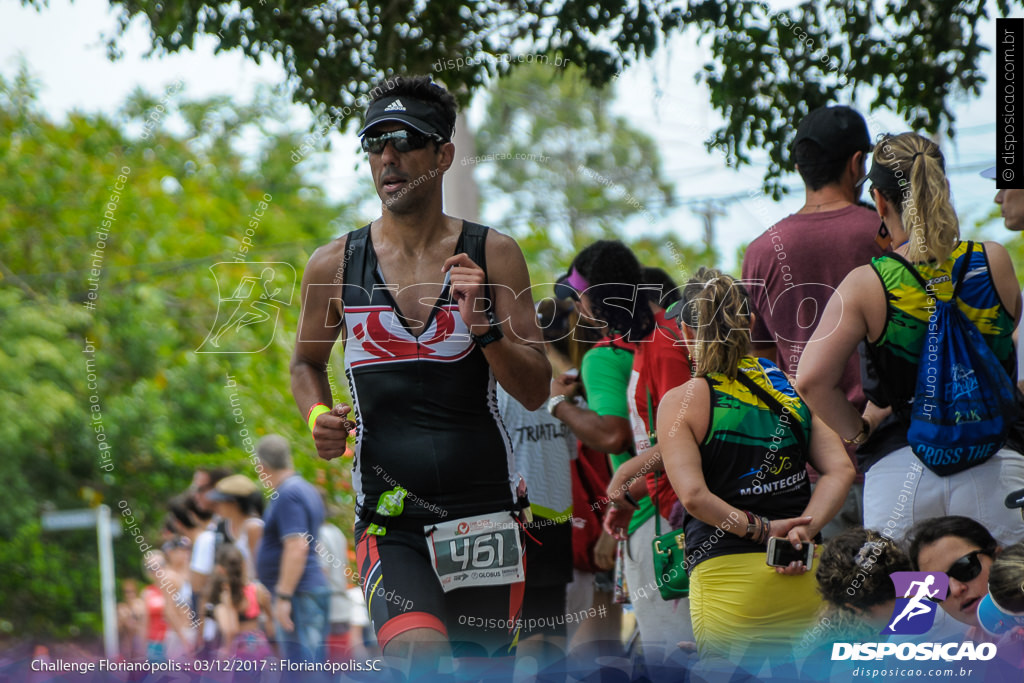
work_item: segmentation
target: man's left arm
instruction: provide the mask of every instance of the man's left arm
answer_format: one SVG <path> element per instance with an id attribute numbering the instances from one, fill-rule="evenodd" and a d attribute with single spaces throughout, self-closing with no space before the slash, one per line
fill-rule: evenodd
<path id="1" fill-rule="evenodd" d="M 520 248 L 512 238 L 492 230 L 488 235 L 485 252 L 488 271 L 485 278 L 483 270 L 464 253 L 453 256 L 445 262 L 444 270 L 451 270 L 451 285 L 463 319 L 473 334 L 479 336 L 488 333 L 490 323 L 483 307 L 475 304 L 477 299 L 485 299 L 487 282 L 494 297 L 493 310 L 503 334 L 502 338 L 487 344 L 482 349 L 498 383 L 513 397 L 529 410 L 539 409 L 549 397 L 551 368 L 541 345 L 542 337 L 537 323 L 527 266 Z"/>
<path id="2" fill-rule="evenodd" d="M 291 618 L 291 599 L 300 580 L 305 570 L 309 549 L 306 534 L 291 534 L 283 539 L 283 548 L 280 566 L 280 571 L 275 591 L 274 615 L 284 629 L 290 631 L 295 630 Z M 284 600 L 279 596 L 287 596 Z"/>

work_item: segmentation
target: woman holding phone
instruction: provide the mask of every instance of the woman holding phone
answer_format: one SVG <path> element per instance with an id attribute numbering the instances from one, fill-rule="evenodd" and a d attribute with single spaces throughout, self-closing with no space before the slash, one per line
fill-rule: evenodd
<path id="1" fill-rule="evenodd" d="M 813 577 L 804 562 L 776 560 L 776 568 L 766 564 L 769 539 L 781 554 L 807 559 L 807 547 L 841 507 L 855 472 L 837 435 L 812 416 L 783 373 L 772 362 L 750 356 L 751 315 L 747 294 L 733 277 L 702 267 L 683 289 L 682 299 L 669 312 L 678 318 L 696 365 L 693 379 L 666 394 L 657 415 L 665 470 L 686 512 L 684 525 L 687 565 L 691 578 L 691 610 L 694 632 L 702 657 L 738 658 L 790 653 L 799 635 L 810 626 L 821 603 Z M 808 460 L 822 474 L 812 494 L 806 470 Z"/>

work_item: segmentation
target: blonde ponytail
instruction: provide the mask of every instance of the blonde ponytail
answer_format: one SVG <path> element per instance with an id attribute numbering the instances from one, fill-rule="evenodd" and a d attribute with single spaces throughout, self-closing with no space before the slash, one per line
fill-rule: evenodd
<path id="1" fill-rule="evenodd" d="M 736 379 L 740 359 L 749 353 L 751 346 L 749 327 L 751 320 L 749 299 L 744 289 L 731 277 L 716 269 L 701 267 L 685 286 L 682 293 L 683 311 L 681 322 L 694 330 L 696 339 L 693 355 L 696 365 L 695 375 L 699 377 L 712 373 L 725 374 L 731 379 Z"/>
<path id="2" fill-rule="evenodd" d="M 876 145 L 873 157 L 874 165 L 870 176 L 873 184 L 887 200 L 896 206 L 910 243 L 907 259 L 914 264 L 935 261 L 942 263 L 948 259 L 959 240 L 959 222 L 952 204 L 942 154 L 935 142 L 915 133 L 910 132 L 887 137 Z"/>

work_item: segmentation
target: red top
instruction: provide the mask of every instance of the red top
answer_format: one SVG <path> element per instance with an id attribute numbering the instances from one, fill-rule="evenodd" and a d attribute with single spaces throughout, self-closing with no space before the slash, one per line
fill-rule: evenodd
<path id="1" fill-rule="evenodd" d="M 656 327 L 648 337 L 636 344 L 629 390 L 631 420 L 634 433 L 634 442 L 637 454 L 657 443 L 657 413 L 662 397 L 670 390 L 691 380 L 691 366 L 682 335 L 675 320 L 666 318 L 662 310 L 656 314 Z M 649 472 L 646 476 L 648 492 L 653 502 L 657 494 L 659 513 L 667 519 L 677 498 L 666 476 L 662 474 L 658 478 L 657 493 L 655 490 L 655 475 Z"/>
<path id="2" fill-rule="evenodd" d="M 246 608 L 244 612 L 238 611 L 238 617 L 240 621 L 257 619 L 260 613 L 260 607 L 258 601 L 257 585 L 254 583 L 249 583 L 243 587 L 243 594 L 247 604 Z"/>
<path id="3" fill-rule="evenodd" d="M 163 642 L 167 631 L 167 624 L 164 613 L 166 603 L 165 596 L 157 587 L 150 585 L 143 588 L 142 595 L 148 619 L 148 626 L 146 636 L 147 641 L 154 642 Z"/>

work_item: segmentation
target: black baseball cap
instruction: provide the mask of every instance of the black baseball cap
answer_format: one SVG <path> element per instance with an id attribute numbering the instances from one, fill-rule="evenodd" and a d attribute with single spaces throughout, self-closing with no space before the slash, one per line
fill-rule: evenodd
<path id="1" fill-rule="evenodd" d="M 454 132 L 438 109 L 423 101 L 407 95 L 384 96 L 370 104 L 365 117 L 363 126 L 357 134 L 361 136 L 375 125 L 386 122 L 398 122 L 403 123 L 424 134 L 438 137 L 443 140 L 450 140 Z"/>
<path id="2" fill-rule="evenodd" d="M 844 105 L 822 107 L 812 111 L 800 121 L 793 144 L 794 156 L 796 145 L 803 140 L 812 140 L 835 159 L 848 158 L 857 151 L 869 151 L 872 147 L 866 123 L 863 117 L 856 111 Z"/>

